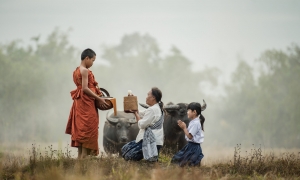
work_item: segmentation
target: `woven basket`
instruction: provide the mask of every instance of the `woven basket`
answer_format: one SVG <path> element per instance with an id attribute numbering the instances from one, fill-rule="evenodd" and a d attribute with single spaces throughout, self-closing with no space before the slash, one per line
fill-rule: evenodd
<path id="1" fill-rule="evenodd" d="M 138 109 L 138 105 L 137 96 L 125 96 L 124 99 L 124 112 L 137 111 Z"/>

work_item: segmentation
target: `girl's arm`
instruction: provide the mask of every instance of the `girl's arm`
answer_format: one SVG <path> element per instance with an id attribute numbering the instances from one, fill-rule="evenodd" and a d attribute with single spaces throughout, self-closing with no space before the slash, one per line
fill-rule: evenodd
<path id="1" fill-rule="evenodd" d="M 91 90 L 88 87 L 88 69 L 84 68 L 80 69 L 80 70 L 82 77 L 82 88 L 83 92 L 87 94 L 87 95 L 92 97 L 95 98 L 95 99 L 100 101 L 104 104 L 108 105 L 103 98 L 100 97 Z"/>
<path id="2" fill-rule="evenodd" d="M 188 131 L 186 127 L 186 125 L 183 121 L 179 120 L 178 119 L 178 124 L 180 127 L 184 132 L 186 136 L 190 139 L 194 138 L 193 137 Z"/>

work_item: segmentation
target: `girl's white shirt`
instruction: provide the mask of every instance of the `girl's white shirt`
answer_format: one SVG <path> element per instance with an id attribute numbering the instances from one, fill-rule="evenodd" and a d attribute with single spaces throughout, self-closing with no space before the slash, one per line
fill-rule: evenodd
<path id="1" fill-rule="evenodd" d="M 201 125 L 199 117 L 196 118 L 191 121 L 190 121 L 187 131 L 188 129 L 188 131 L 193 137 L 194 138 L 190 139 L 185 135 L 185 139 L 190 142 L 199 143 L 203 143 L 204 139 L 204 133 L 201 127 Z"/>
<path id="2" fill-rule="evenodd" d="M 162 114 L 161 110 L 157 102 L 156 104 L 155 104 L 144 111 L 145 112 L 140 112 L 141 119 L 138 122 L 139 132 L 136 138 L 136 143 L 143 139 L 145 131 L 145 128 L 153 125 L 159 120 Z M 163 125 L 161 129 L 155 129 L 151 131 L 154 133 L 156 140 L 156 145 L 163 145 L 164 138 L 163 127 Z"/>

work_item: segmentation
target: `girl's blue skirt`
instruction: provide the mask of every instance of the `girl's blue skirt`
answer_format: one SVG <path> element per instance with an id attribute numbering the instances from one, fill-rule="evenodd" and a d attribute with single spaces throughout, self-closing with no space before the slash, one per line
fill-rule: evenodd
<path id="1" fill-rule="evenodd" d="M 143 159 L 143 155 L 142 146 L 143 140 L 142 140 L 137 143 L 136 144 L 135 140 L 134 140 L 124 145 L 121 150 L 122 154 L 122 157 L 126 160 L 128 160 L 139 161 Z M 158 154 L 159 156 L 159 151 L 162 146 L 161 145 L 157 145 L 157 148 Z"/>
<path id="2" fill-rule="evenodd" d="M 171 161 L 172 163 L 176 163 L 180 166 L 186 166 L 184 165 L 195 166 L 200 165 L 200 163 L 203 157 L 204 157 L 200 144 L 191 142 L 188 142 L 179 152 L 174 155 Z"/>

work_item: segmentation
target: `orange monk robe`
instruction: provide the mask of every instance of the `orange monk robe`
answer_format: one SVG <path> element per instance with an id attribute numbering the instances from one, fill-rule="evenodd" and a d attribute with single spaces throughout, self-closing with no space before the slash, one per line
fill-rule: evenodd
<path id="1" fill-rule="evenodd" d="M 95 99 L 89 96 L 83 92 L 82 87 L 82 77 L 78 66 L 73 73 L 73 80 L 77 87 L 78 88 L 70 92 L 73 100 L 73 104 L 71 108 L 69 117 L 65 133 L 71 135 L 71 147 L 77 147 L 81 146 L 85 148 L 91 149 L 93 154 L 98 155 L 99 151 L 98 142 L 98 132 L 99 120 L 98 111 L 95 105 Z M 95 93 L 99 95 L 101 94 L 100 90 L 96 87 L 98 83 L 95 80 L 92 71 L 88 70 L 88 88 L 91 89 Z"/>

